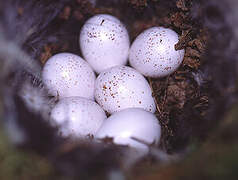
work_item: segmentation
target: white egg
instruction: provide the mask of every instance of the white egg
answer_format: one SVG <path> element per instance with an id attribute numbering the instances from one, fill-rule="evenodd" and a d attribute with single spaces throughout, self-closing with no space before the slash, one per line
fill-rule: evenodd
<path id="1" fill-rule="evenodd" d="M 82 28 L 80 35 L 80 46 L 83 56 L 89 63 L 97 73 L 99 73 L 108 68 L 119 65 L 125 65 L 127 62 L 129 51 L 130 42 L 128 33 L 124 25 L 117 18 L 110 15 L 103 14 L 99 14 L 94 16 L 87 21 Z"/>
<path id="2" fill-rule="evenodd" d="M 135 70 L 129 67 L 125 66 L 116 66 L 104 71 L 100 73 L 96 80 L 95 87 L 95 98 L 98 103 L 102 106 L 104 110 L 111 114 L 118 111 L 128 108 L 136 107 L 138 108 L 142 108 L 146 110 L 151 112 L 155 112 L 156 108 L 154 100 L 152 96 L 152 91 L 149 85 L 144 76 Z"/>
<path id="3" fill-rule="evenodd" d="M 116 113 L 112 115 L 107 119 L 106 119 L 101 127 L 97 133 L 95 137 L 99 139 L 109 138 L 113 138 L 113 143 L 121 145 L 128 145 L 131 147 L 138 149 L 146 154 L 149 150 L 147 145 L 154 143 L 156 145 L 158 144 L 161 134 L 161 127 L 158 120 L 154 114 L 139 108 L 129 108 Z"/>
<path id="4" fill-rule="evenodd" d="M 161 27 L 153 27 L 148 29 L 143 32 L 136 38 L 131 47 L 129 55 L 129 59 L 130 65 L 141 73 L 146 76 L 155 78 L 159 77 L 163 77 L 168 75 L 174 72 L 179 66 L 182 63 L 184 55 L 184 50 L 175 50 L 175 45 L 179 41 L 177 33 L 170 29 Z"/>
<path id="5" fill-rule="evenodd" d="M 91 99 L 94 99 L 94 92 L 95 78 L 96 80 L 95 74 L 89 64 L 79 56 L 69 53 L 60 53 L 53 56 L 48 60 L 44 66 L 42 73 L 42 79 L 44 84 L 52 95 L 61 97 L 79 96 Z"/>
<path id="6" fill-rule="evenodd" d="M 95 135 L 95 134 L 101 126 L 104 120 L 107 118 L 105 113 L 103 109 L 96 103 L 91 100 L 79 97 L 68 97 L 66 98 L 62 98 L 56 105 L 53 109 L 51 113 L 51 117 L 53 124 L 59 126 L 59 133 L 64 137 L 72 136 L 73 137 L 84 137 L 88 135 Z"/>

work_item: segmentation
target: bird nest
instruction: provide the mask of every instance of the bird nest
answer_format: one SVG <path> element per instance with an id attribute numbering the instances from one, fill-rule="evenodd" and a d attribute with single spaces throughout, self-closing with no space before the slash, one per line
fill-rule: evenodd
<path id="1" fill-rule="evenodd" d="M 44 63 L 53 55 L 60 52 L 71 52 L 81 56 L 78 41 L 80 29 L 86 20 L 93 15 L 101 13 L 110 14 L 116 16 L 126 25 L 132 42 L 142 31 L 150 27 L 159 26 L 171 28 L 179 34 L 179 41 L 175 46 L 177 50 L 185 48 L 185 56 L 182 64 L 176 72 L 164 78 L 153 79 L 148 78 L 157 107 L 156 115 L 162 127 L 162 136 L 158 147 L 151 147 L 151 155 L 140 161 L 142 165 L 157 159 L 164 163 L 161 153 L 167 157 L 183 157 L 194 145 L 202 142 L 208 138 L 210 133 L 219 122 L 222 116 L 227 110 L 236 97 L 236 89 L 235 85 L 236 77 L 235 38 L 230 19 L 231 15 L 227 9 L 231 8 L 228 2 L 181 0 L 126 0 L 108 0 L 104 1 L 82 0 L 38 1 L 30 1 L 19 0 L 15 1 L 4 2 L 0 8 L 2 13 L 0 28 L 0 33 L 5 35 L 0 40 L 0 45 L 6 44 L 0 51 L 0 58 L 3 59 L 1 77 L 1 93 L 3 105 L 4 124 L 8 131 L 20 132 L 11 136 L 17 146 L 22 149 L 36 153 L 47 158 L 58 172 L 71 177 L 91 177 L 90 173 L 102 175 L 110 171 L 124 167 L 120 157 L 124 155 L 124 148 L 113 145 L 110 140 L 105 140 L 105 144 L 101 145 L 84 142 L 72 141 L 58 136 L 55 128 L 50 126 L 47 120 L 47 108 L 42 104 L 36 107 L 29 107 L 22 99 L 21 89 L 28 83 L 29 89 L 29 101 L 38 96 L 46 102 L 49 108 L 52 103 L 52 98 L 46 96 L 39 74 Z M 20 135 L 25 138 L 15 138 Z"/>

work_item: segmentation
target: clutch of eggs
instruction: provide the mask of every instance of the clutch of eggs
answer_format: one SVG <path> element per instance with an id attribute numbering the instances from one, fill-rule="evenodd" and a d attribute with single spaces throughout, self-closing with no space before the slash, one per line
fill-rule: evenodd
<path id="1" fill-rule="evenodd" d="M 59 127 L 59 131 L 62 136 L 84 137 L 88 135 L 93 135 L 99 139 L 109 137 L 113 138 L 113 142 L 117 144 L 130 146 L 139 150 L 146 154 L 148 150 L 147 144 L 158 144 L 161 133 L 161 128 L 158 120 L 154 114 L 156 107 L 152 94 L 152 90 L 144 76 L 156 78 L 166 76 L 174 72 L 182 62 L 184 54 L 184 50 L 180 50 L 176 51 L 174 46 L 178 41 L 178 35 L 173 30 L 161 27 L 156 27 L 150 28 L 141 33 L 135 40 L 130 49 L 129 35 L 124 25 L 117 18 L 110 15 L 103 14 L 99 14 L 90 18 L 83 26 L 80 33 L 80 49 L 85 60 L 78 56 L 70 53 L 62 53 L 52 56 L 46 63 L 42 72 L 42 79 L 45 86 L 53 96 L 58 96 L 60 100 L 53 109 L 51 113 L 51 119 L 53 124 Z M 133 68 L 126 66 L 128 55 L 130 64 Z M 107 119 L 104 110 L 112 115 Z M 94 71 L 99 74 L 97 80 Z M 91 101 L 95 98 L 98 103 Z"/>

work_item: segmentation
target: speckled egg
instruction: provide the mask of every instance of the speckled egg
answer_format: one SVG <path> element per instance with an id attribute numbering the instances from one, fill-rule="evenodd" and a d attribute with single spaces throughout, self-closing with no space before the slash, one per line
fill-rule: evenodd
<path id="1" fill-rule="evenodd" d="M 151 112 L 155 112 L 156 108 L 154 100 L 152 96 L 152 91 L 149 85 L 144 76 L 132 68 L 125 66 L 116 66 L 104 71 L 100 73 L 96 80 L 95 87 L 95 98 L 98 103 L 102 106 L 104 110 L 111 114 L 118 111 L 128 108 L 136 107 L 138 108 L 142 108 L 146 110 Z"/>
<path id="2" fill-rule="evenodd" d="M 125 27 L 117 18 L 110 15 L 104 14 L 98 14 L 87 20 L 81 30 L 80 37 L 80 45 L 81 51 L 85 60 L 89 62 L 89 63 L 96 72 L 99 73 L 108 68 L 119 65 L 125 65 L 128 58 L 130 42 L 128 33 Z"/>
<path id="3" fill-rule="evenodd" d="M 138 149 L 144 153 L 144 154 L 148 153 L 149 149 L 147 145 L 153 144 L 158 144 L 161 134 L 161 127 L 158 120 L 154 114 L 139 108 L 129 108 L 113 114 L 109 118 L 105 120 L 103 124 L 99 130 L 96 134 L 96 138 L 102 139 L 107 137 L 112 138 L 115 144 L 124 145 L 128 145 L 131 147 Z"/>
<path id="4" fill-rule="evenodd" d="M 65 98 L 62 98 L 56 105 L 53 109 L 51 113 L 51 117 L 52 123 L 53 124 L 59 127 L 59 134 L 63 136 L 64 137 L 72 136 L 73 137 L 84 137 L 88 135 L 95 135 L 95 134 L 101 126 L 105 119 L 107 118 L 105 113 L 103 109 L 96 103 L 91 100 L 79 97 L 69 97 Z"/>
<path id="5" fill-rule="evenodd" d="M 91 99 L 94 99 L 94 92 L 95 78 L 96 80 L 95 74 L 89 64 L 79 56 L 69 53 L 60 53 L 53 56 L 48 60 L 44 66 L 42 73 L 42 79 L 44 84 L 49 91 L 49 93 L 55 96 L 59 96 L 59 98 L 66 97 L 75 96 L 79 96 Z"/>
<path id="6" fill-rule="evenodd" d="M 143 32 L 136 38 L 131 47 L 129 54 L 129 59 L 130 65 L 141 73 L 146 76 L 155 78 L 159 77 L 163 77 L 168 75 L 174 72 L 179 66 L 182 63 L 184 55 L 184 50 L 175 50 L 175 45 L 179 42 L 178 36 L 176 32 L 170 29 L 161 27 L 153 27 L 148 29 Z"/>

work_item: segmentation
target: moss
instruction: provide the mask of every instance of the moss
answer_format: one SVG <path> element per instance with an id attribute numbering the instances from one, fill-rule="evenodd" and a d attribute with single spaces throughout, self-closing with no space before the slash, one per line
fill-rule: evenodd
<path id="1" fill-rule="evenodd" d="M 0 138 L 0 179 L 7 179 L 5 180 L 12 179 L 26 180 L 29 179 L 51 179 L 49 178 L 53 176 L 53 171 L 51 166 L 47 161 L 47 160 L 34 154 L 35 153 L 26 152 L 22 152 L 17 150 L 10 145 L 8 140 L 1 129 Z"/>

